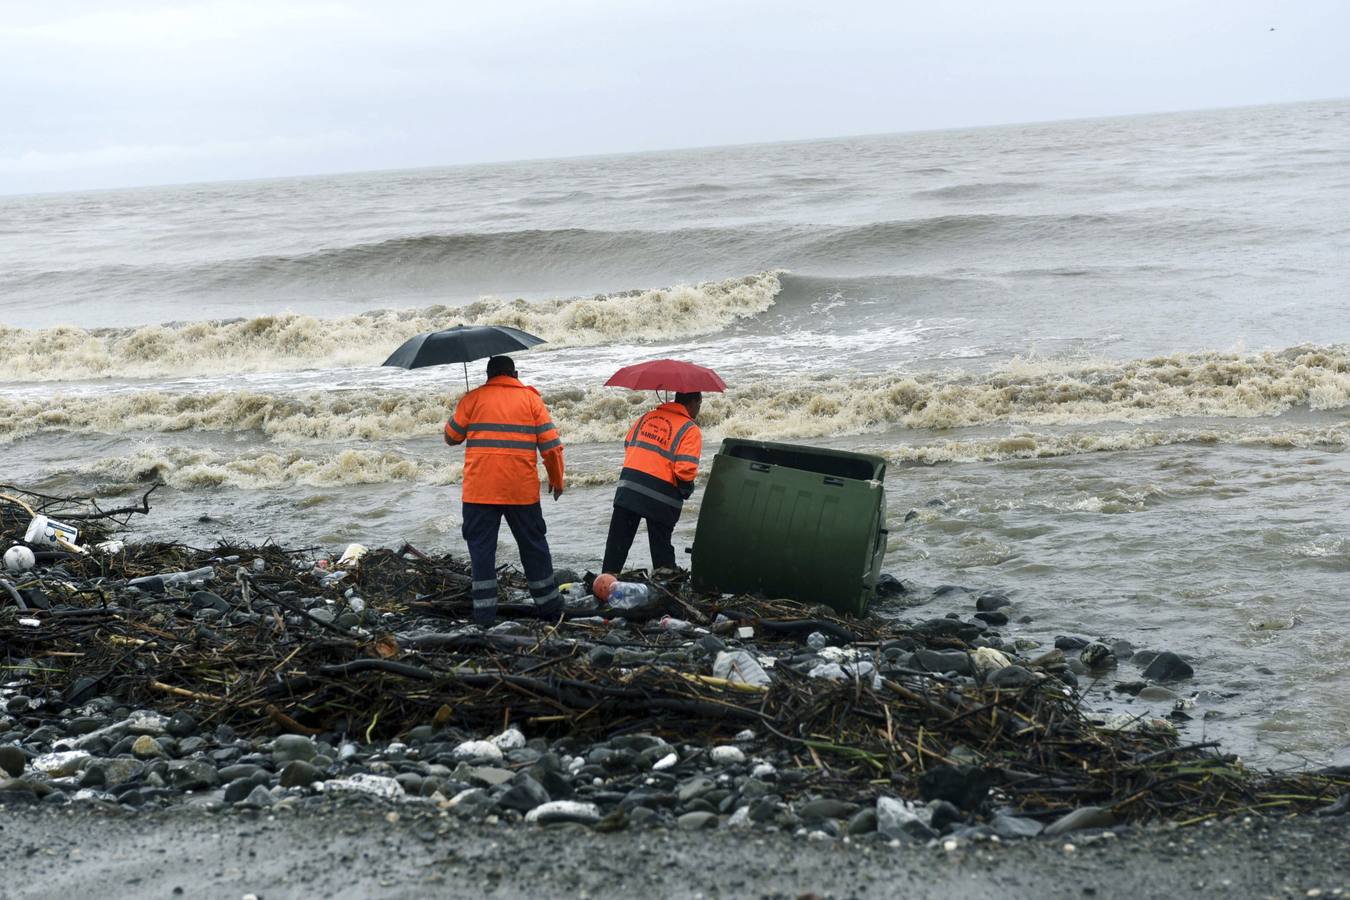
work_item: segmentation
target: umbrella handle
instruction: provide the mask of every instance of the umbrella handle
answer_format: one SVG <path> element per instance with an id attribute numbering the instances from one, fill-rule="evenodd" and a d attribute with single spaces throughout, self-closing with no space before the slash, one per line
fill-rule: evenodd
<path id="1" fill-rule="evenodd" d="M 465 384 L 466 394 L 469 389 L 469 384 L 467 374 L 467 362 L 463 362 L 462 365 L 463 365 Z"/>

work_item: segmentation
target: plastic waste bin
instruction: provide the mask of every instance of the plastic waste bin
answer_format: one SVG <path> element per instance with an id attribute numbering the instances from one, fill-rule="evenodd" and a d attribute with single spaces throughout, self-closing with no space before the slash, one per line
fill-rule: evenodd
<path id="1" fill-rule="evenodd" d="M 886 547 L 885 459 L 870 455 L 797 445 L 726 439 L 714 458 L 696 526 L 691 567 L 694 586 L 700 590 L 728 593 L 754 593 L 828 605 L 842 613 L 861 614 L 874 596 Z"/>

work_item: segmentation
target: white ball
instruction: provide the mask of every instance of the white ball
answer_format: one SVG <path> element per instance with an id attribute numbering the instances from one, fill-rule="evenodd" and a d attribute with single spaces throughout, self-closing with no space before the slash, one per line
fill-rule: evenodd
<path id="1" fill-rule="evenodd" d="M 13 546 L 4 553 L 3 562 L 6 570 L 16 572 L 26 571 L 33 568 L 36 561 L 33 551 L 27 547 L 21 546 Z"/>

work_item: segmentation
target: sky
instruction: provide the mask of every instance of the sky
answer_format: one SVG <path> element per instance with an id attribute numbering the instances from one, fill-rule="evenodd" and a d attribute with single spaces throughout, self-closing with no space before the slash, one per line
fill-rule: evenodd
<path id="1" fill-rule="evenodd" d="M 0 0 L 0 194 L 416 167 L 867 134 L 1331 98 L 1350 95 L 1349 4 L 1346 0 L 941 0 L 342 0 L 42 0 Z"/>

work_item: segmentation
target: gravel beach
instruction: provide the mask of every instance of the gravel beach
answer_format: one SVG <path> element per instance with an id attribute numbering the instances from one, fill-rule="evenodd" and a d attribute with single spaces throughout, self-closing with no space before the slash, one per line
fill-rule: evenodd
<path id="1" fill-rule="evenodd" d="M 602 834 L 574 825 L 527 829 L 462 822 L 432 810 L 402 808 L 363 798 L 324 799 L 310 804 L 259 811 L 211 812 L 187 806 L 140 814 L 84 808 L 6 807 L 0 818 L 0 834 L 7 856 L 0 894 L 12 900 L 96 895 L 105 898 L 229 898 L 494 897 L 696 897 L 833 898 L 866 897 L 1329 897 L 1350 895 L 1350 817 L 1238 821 L 1182 829 L 1148 828 L 1063 839 L 962 844 L 953 850 L 917 845 L 895 846 L 876 838 L 844 842 L 811 840 L 788 833 L 738 835 L 657 830 Z"/>

